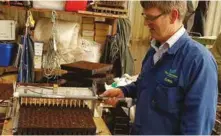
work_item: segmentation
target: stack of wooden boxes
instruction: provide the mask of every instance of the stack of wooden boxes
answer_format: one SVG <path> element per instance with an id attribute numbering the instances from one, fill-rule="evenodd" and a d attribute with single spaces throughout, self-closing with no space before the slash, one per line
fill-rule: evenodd
<path id="1" fill-rule="evenodd" d="M 106 42 L 107 35 L 111 35 L 112 27 L 111 25 L 107 24 L 104 22 L 97 21 L 96 19 L 89 17 L 83 17 L 82 20 L 82 37 L 85 39 L 97 42 L 98 43 L 102 45 L 100 46 L 104 46 L 105 44 L 105 40 Z M 103 47 L 102 48 L 103 50 Z"/>
<path id="2" fill-rule="evenodd" d="M 85 39 L 89 40 L 94 41 L 94 18 L 87 17 L 83 17 L 82 20 L 82 37 Z"/>
<path id="3" fill-rule="evenodd" d="M 95 23 L 95 41 L 101 44 L 102 45 L 104 45 L 106 40 L 107 35 L 112 35 L 110 34 L 111 32 L 111 25 L 103 23 Z"/>

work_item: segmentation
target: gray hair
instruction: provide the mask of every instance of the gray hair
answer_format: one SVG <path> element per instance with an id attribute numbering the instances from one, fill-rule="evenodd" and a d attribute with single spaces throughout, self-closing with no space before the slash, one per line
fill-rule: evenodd
<path id="1" fill-rule="evenodd" d="M 176 8 L 178 10 L 179 14 L 179 18 L 182 22 L 183 21 L 187 10 L 187 4 L 186 0 L 180 1 L 145 1 L 141 0 L 140 2 L 141 6 L 145 9 L 153 8 L 157 8 L 163 12 L 164 13 L 169 13 L 173 10 L 172 9 Z"/>

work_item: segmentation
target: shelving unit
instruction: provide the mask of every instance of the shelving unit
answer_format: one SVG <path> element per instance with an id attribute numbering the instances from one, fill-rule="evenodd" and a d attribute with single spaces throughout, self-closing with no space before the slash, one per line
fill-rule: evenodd
<path id="1" fill-rule="evenodd" d="M 122 18 L 126 18 L 129 16 L 125 15 L 117 15 L 109 13 L 103 13 L 87 11 L 83 11 L 71 12 L 67 11 L 55 10 L 57 14 L 64 15 L 77 15 L 83 17 L 94 17 L 94 18 L 98 17 L 105 18 L 105 23 L 112 25 L 112 30 L 111 35 L 112 35 L 116 34 L 117 26 L 117 19 Z M 9 8 L 13 10 L 20 10 L 24 11 L 29 10 L 32 12 L 36 12 L 43 13 L 51 12 L 54 10 L 48 9 L 42 9 L 30 8 L 17 6 L 13 6 L 0 4 L 0 10 L 5 8 Z M 12 70 L 13 72 L 17 71 L 17 68 L 10 66 L 8 67 L 4 67 L 4 73 L 12 72 L 10 71 Z M 38 73 L 42 71 L 41 69 L 35 69 L 35 72 L 39 72 Z M 62 73 L 65 73 L 63 70 Z"/>
<path id="2" fill-rule="evenodd" d="M 128 16 L 122 15 L 117 15 L 105 13 L 99 13 L 87 11 L 69 12 L 64 11 L 60 11 L 56 10 L 56 13 L 62 15 L 75 15 L 83 17 L 101 17 L 106 19 L 106 21 L 105 23 L 112 25 L 112 33 L 110 34 L 114 35 L 116 33 L 117 19 L 120 18 L 125 18 Z M 34 13 L 35 12 L 39 12 L 43 13 L 47 12 L 49 13 L 53 11 L 49 9 L 40 9 L 30 8 L 30 9 L 23 7 L 12 6 L 4 5 L 0 5 L 0 10 L 5 8 L 6 10 L 10 9 L 10 11 L 14 11 L 12 13 L 15 11 L 22 10 L 21 12 L 25 14 L 26 11 L 29 10 Z M 101 117 L 95 117 L 97 118 L 93 118 L 96 126 L 97 126 L 97 131 L 100 133 L 97 135 L 109 135 L 111 134 L 108 129 L 105 123 Z M 8 130 L 12 130 L 12 126 L 13 122 L 11 120 L 4 123 L 4 126 L 2 134 L 4 135 L 7 134 L 13 134 Z M 3 68 L 3 72 L 5 73 L 13 71 L 13 72 L 17 72 L 19 70 L 15 67 L 11 67 L 11 66 L 9 67 L 5 67 Z M 40 74 L 42 74 L 43 70 L 44 69 L 35 69 L 35 74 L 38 73 L 40 78 Z M 67 72 L 63 70 L 59 71 L 57 70 L 54 72 L 65 73 Z M 16 81 L 16 78 L 17 74 L 14 74 Z M 20 17 L 19 19 L 21 19 Z"/>
<path id="3" fill-rule="evenodd" d="M 105 13 L 101 13 L 88 11 L 83 11 L 71 12 L 65 11 L 57 10 L 55 11 L 59 14 L 68 14 L 77 15 L 89 17 L 102 17 L 112 19 L 122 18 L 126 18 L 129 16 L 125 15 L 118 15 Z M 22 10 L 27 10 L 41 12 L 50 12 L 53 10 L 49 9 L 41 9 L 29 8 L 29 9 L 24 7 L 14 6 L 4 5 L 0 5 L 0 8 L 12 8 Z"/>
<path id="4" fill-rule="evenodd" d="M 128 18 L 128 16 L 126 15 L 117 15 L 109 13 L 103 13 L 88 11 L 81 11 L 81 10 L 76 12 L 72 12 L 66 11 L 56 10 L 56 13 L 59 14 L 76 15 L 78 15 L 84 17 L 100 17 L 105 18 L 110 25 L 112 25 L 112 34 L 113 36 L 116 32 L 116 21 L 117 23 L 116 19 L 123 18 Z M 15 6 L 4 5 L 0 5 L 0 9 L 3 8 L 9 8 L 21 10 L 29 10 L 35 12 L 51 12 L 54 10 L 50 9 L 42 9 L 30 8 Z"/>

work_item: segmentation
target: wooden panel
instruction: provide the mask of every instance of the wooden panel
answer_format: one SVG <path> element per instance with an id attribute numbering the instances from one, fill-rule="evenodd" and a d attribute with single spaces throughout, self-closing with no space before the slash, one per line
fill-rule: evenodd
<path id="1" fill-rule="evenodd" d="M 111 134 L 105 123 L 102 118 L 96 117 L 93 118 L 96 126 L 97 126 L 97 130 L 98 134 L 96 135 L 111 135 Z"/>
<path id="2" fill-rule="evenodd" d="M 140 1 L 129 1 L 129 18 L 131 21 L 132 34 L 131 41 L 131 45 L 130 50 L 135 61 L 135 74 L 139 74 L 139 73 L 141 69 L 141 64 L 144 57 L 146 53 L 149 48 L 149 38 L 150 36 L 149 31 L 147 26 L 144 26 L 144 20 L 141 14 L 143 12 L 140 3 Z"/>
<path id="3" fill-rule="evenodd" d="M 148 42 L 145 42 L 145 45 L 143 42 L 137 41 L 139 42 L 132 42 L 132 44 L 129 49 L 130 49 L 132 56 L 134 60 L 135 71 L 134 73 L 135 75 L 140 73 L 141 69 L 141 65 L 144 57 L 146 53 L 149 48 Z"/>

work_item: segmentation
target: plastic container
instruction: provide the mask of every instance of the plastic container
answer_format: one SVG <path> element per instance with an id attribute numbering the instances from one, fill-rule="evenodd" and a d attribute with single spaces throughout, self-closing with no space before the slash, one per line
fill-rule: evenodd
<path id="1" fill-rule="evenodd" d="M 40 9 L 44 9 L 59 10 L 64 10 L 65 5 L 65 1 L 50 1 L 52 0 L 48 1 L 41 1 L 43 0 L 38 1 L 40 0 L 36 1 L 34 0 L 33 3 L 33 8 Z"/>
<path id="2" fill-rule="evenodd" d="M 75 11 L 82 10 L 86 10 L 87 4 L 88 1 L 86 0 L 83 0 L 79 1 L 66 1 L 65 8 L 66 11 Z"/>
<path id="3" fill-rule="evenodd" d="M 16 48 L 15 43 L 0 43 L 0 66 L 6 66 L 4 67 L 9 66 L 12 64 L 13 59 L 15 55 Z"/>

